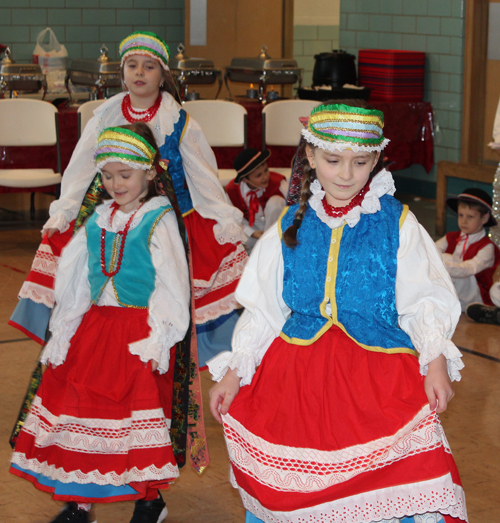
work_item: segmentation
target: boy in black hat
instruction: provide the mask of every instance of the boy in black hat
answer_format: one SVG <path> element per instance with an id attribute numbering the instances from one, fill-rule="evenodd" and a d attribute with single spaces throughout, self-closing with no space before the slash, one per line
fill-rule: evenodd
<path id="1" fill-rule="evenodd" d="M 441 252 L 447 269 L 451 276 L 464 312 L 471 303 L 479 302 L 490 306 L 494 305 L 490 295 L 490 290 L 493 284 L 493 276 L 496 268 L 500 263 L 500 250 L 487 236 L 484 228 L 498 225 L 492 214 L 492 201 L 489 195 L 481 189 L 471 188 L 464 191 L 457 197 L 447 198 L 447 206 L 458 214 L 458 225 L 460 230 L 451 232 L 436 242 L 436 245 Z"/>
<path id="2" fill-rule="evenodd" d="M 232 203 L 244 213 L 243 228 L 249 238 L 245 246 L 249 252 L 255 243 L 270 226 L 277 221 L 285 205 L 285 200 L 288 188 L 288 183 L 285 177 L 277 173 L 269 171 L 267 160 L 271 154 L 269 150 L 260 151 L 252 148 L 247 148 L 238 155 L 234 162 L 234 167 L 237 172 L 237 177 L 226 186 L 226 191 Z"/>

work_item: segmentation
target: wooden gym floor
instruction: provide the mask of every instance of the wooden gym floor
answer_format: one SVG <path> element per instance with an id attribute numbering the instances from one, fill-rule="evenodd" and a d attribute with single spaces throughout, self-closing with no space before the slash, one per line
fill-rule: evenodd
<path id="1" fill-rule="evenodd" d="M 446 433 L 459 468 L 466 493 L 470 523 L 500 522 L 500 397 L 500 327 L 476 324 L 462 316 L 454 337 L 455 343 L 463 349 L 465 366 L 462 381 L 454 385 L 456 394 L 442 420 Z M 57 513 L 60 504 L 51 500 L 50 496 L 35 489 L 31 484 L 8 473 L 10 454 L 8 439 L 39 351 L 39 346 L 17 330 L 6 325 L 17 300 L 17 293 L 29 270 L 40 237 L 38 229 L 0 230 L 0 428 L 0 523 L 47 523 Z M 169 512 L 166 523 L 244 523 L 244 512 L 237 494 L 228 482 L 228 460 L 221 429 L 208 412 L 206 398 L 211 382 L 208 372 L 203 372 L 202 380 L 205 403 L 205 415 L 211 464 L 200 478 L 187 466 L 182 470 L 180 478 L 164 496 Z M 133 510 L 132 501 L 97 506 L 98 523 L 128 523 Z M 414 212 L 430 221 L 426 226 L 432 227 L 433 213 L 433 202 L 409 202 Z M 9 206 L 13 200 L 0 194 L 0 208 Z"/>

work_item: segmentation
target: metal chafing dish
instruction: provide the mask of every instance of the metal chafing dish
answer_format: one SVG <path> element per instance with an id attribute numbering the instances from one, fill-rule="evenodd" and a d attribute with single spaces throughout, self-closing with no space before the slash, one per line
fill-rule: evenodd
<path id="1" fill-rule="evenodd" d="M 14 91 L 29 92 L 37 92 L 43 89 L 44 98 L 47 89 L 46 78 L 38 64 L 24 63 L 16 63 L 10 57 L 10 50 L 7 46 L 4 57 L 0 63 L 0 91 L 3 95 L 6 91 L 10 91 L 10 97 L 14 97 Z"/>
<path id="2" fill-rule="evenodd" d="M 226 67 L 224 77 L 225 83 L 231 97 L 228 81 L 238 82 L 250 84 L 259 84 L 259 90 L 258 97 L 262 102 L 266 97 L 266 93 L 267 85 L 282 84 L 293 84 L 298 81 L 300 88 L 302 80 L 302 69 L 297 66 L 297 62 L 292 59 L 277 59 L 271 58 L 267 52 L 267 46 L 263 45 L 260 54 L 254 58 L 233 58 L 230 66 Z"/>
<path id="3" fill-rule="evenodd" d="M 90 95 L 90 99 L 105 98 L 109 98 L 109 89 L 114 88 L 120 88 L 122 84 L 120 69 L 120 62 L 111 60 L 108 55 L 108 48 L 104 44 L 100 49 L 100 57 L 96 60 L 88 60 L 82 59 L 72 60 L 71 66 L 68 70 L 65 81 L 67 90 L 71 95 L 71 90 L 69 84 L 70 79 L 72 84 L 83 86 L 92 87 L 93 89 Z"/>
<path id="4" fill-rule="evenodd" d="M 214 61 L 203 58 L 193 58 L 185 56 L 184 52 L 185 48 L 181 43 L 177 48 L 178 54 L 169 60 L 169 67 L 173 76 L 177 83 L 183 100 L 190 98 L 193 93 L 188 94 L 188 85 L 214 84 L 218 78 L 219 85 L 215 99 L 219 95 L 222 85 L 222 74 L 221 70 L 215 69 Z"/>

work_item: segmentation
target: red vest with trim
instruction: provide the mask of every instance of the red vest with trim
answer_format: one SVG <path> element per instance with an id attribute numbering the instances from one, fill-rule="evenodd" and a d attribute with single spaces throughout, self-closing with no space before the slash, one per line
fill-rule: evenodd
<path id="1" fill-rule="evenodd" d="M 490 298 L 489 291 L 493 283 L 493 276 L 496 269 L 500 262 L 500 251 L 496 245 L 486 236 L 467 247 L 465 254 L 464 252 L 463 260 L 466 261 L 474 258 L 478 253 L 482 249 L 491 243 L 494 248 L 494 261 L 493 266 L 475 274 L 475 276 L 481 295 L 484 304 L 493 306 L 494 305 Z M 446 234 L 447 244 L 446 253 L 453 254 L 458 243 L 461 232 L 459 231 L 455 231 Z"/>
<path id="2" fill-rule="evenodd" d="M 284 176 L 274 172 L 270 172 L 270 178 L 269 183 L 263 194 L 258 200 L 262 208 L 264 208 L 267 202 L 271 197 L 277 195 L 285 198 L 280 190 L 280 186 L 285 177 Z M 240 190 L 240 184 L 235 184 L 232 179 L 225 188 L 228 195 L 233 205 L 242 211 L 246 220 L 249 220 L 249 210 Z"/>

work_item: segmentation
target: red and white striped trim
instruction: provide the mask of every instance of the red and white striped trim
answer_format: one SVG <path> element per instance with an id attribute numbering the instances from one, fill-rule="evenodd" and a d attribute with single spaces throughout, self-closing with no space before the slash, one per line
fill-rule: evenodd
<path id="1" fill-rule="evenodd" d="M 131 483 L 149 481 L 161 481 L 178 478 L 179 474 L 178 468 L 175 464 L 169 463 L 159 469 L 153 465 L 140 470 L 136 466 L 120 474 L 113 472 L 103 473 L 97 470 L 85 473 L 80 470 L 69 471 L 65 471 L 62 467 L 58 468 L 45 462 L 39 462 L 36 458 L 32 459 L 26 458 L 25 454 L 14 452 L 12 459 L 12 463 L 17 465 L 23 469 L 31 471 L 64 483 L 69 483 L 106 485 L 121 486 Z"/>
<path id="2" fill-rule="evenodd" d="M 169 431 L 170 420 L 167 420 L 161 408 L 133 412 L 132 417 L 119 420 L 92 418 L 78 418 L 66 415 L 56 416 L 49 412 L 41 403 L 40 397 L 36 396 L 24 426 L 24 430 L 35 438 L 37 447 L 43 448 L 54 446 L 69 451 L 92 454 L 126 454 L 131 450 L 157 448 L 171 446 Z"/>
<path id="3" fill-rule="evenodd" d="M 238 488 L 245 508 L 266 523 L 369 523 L 381 520 L 385 523 L 391 523 L 409 515 L 415 515 L 415 523 L 436 523 L 440 521 L 439 513 L 446 514 L 464 521 L 468 521 L 466 510 L 464 493 L 462 487 L 454 484 L 450 474 L 426 481 L 371 491 L 357 495 L 339 499 L 311 507 L 307 507 L 292 511 L 272 511 L 266 508 L 256 499 L 239 487 L 234 480 L 234 475 L 231 479 L 234 487 Z"/>
<path id="4" fill-rule="evenodd" d="M 444 447 L 445 451 L 451 452 L 437 414 L 426 405 L 408 424 L 393 435 L 362 444 L 335 451 L 322 451 L 311 448 L 302 448 L 273 444 L 251 433 L 236 420 L 229 415 L 223 416 L 224 430 L 230 460 L 236 468 L 265 486 L 281 492 L 311 493 L 320 491 L 347 481 L 363 473 L 379 469 L 411 456 Z"/>

